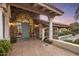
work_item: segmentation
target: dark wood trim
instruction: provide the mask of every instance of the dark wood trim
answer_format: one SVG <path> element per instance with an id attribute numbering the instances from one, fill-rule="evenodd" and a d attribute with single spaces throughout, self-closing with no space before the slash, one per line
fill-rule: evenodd
<path id="1" fill-rule="evenodd" d="M 3 24 L 3 38 L 5 38 L 5 16 L 2 12 L 3 22 L 2 20 Z"/>

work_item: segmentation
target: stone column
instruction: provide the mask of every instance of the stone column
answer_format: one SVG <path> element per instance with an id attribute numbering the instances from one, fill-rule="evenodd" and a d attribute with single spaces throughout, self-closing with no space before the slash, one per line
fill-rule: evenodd
<path id="1" fill-rule="evenodd" d="M 42 42 L 45 38 L 45 28 L 42 28 Z"/>
<path id="2" fill-rule="evenodd" d="M 8 5 L 7 12 L 5 12 L 5 39 L 10 40 L 10 36 L 9 31 L 10 33 L 9 26 L 9 22 L 11 15 L 10 16 L 11 10 L 10 9 L 10 5 Z"/>
<path id="3" fill-rule="evenodd" d="M 39 27 L 39 38 L 41 38 L 41 27 Z"/>
<path id="4" fill-rule="evenodd" d="M 3 39 L 3 8 L 0 8 L 0 39 Z"/>
<path id="5" fill-rule="evenodd" d="M 42 36 L 41 38 L 42 34 L 42 27 L 40 23 L 39 25 L 39 37 L 41 40 Z"/>
<path id="6" fill-rule="evenodd" d="M 53 20 L 52 22 L 53 18 L 49 18 L 49 38 L 47 39 L 52 40 L 53 40 Z"/>

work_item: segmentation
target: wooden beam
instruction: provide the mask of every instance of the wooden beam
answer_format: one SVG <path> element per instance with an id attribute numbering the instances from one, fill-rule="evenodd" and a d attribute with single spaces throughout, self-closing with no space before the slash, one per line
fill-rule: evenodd
<path id="1" fill-rule="evenodd" d="M 31 7 L 30 5 L 26 5 L 25 3 L 25 5 L 21 4 L 11 4 L 11 5 L 16 7 L 19 8 L 32 12 L 39 14 L 43 14 L 46 15 L 46 12 L 40 11 L 39 9 Z"/>
<path id="2" fill-rule="evenodd" d="M 55 13 L 57 14 L 53 14 L 56 12 L 53 13 L 53 11 L 48 9 L 48 8 L 41 6 L 40 5 L 35 3 L 32 7 L 30 4 L 17 4 L 19 3 L 15 4 L 16 3 L 10 5 L 17 7 L 18 8 L 20 8 L 34 13 L 39 14 L 50 16 L 54 17 L 53 16 L 53 15 L 56 16 L 59 14 Z M 42 7 L 40 10 L 39 7 Z M 49 13 L 49 11 L 50 11 L 50 12 Z M 51 13 L 51 11 L 52 11 L 52 12 Z"/>
<path id="3" fill-rule="evenodd" d="M 39 5 L 48 9 L 54 12 L 59 14 L 60 15 L 64 14 L 62 13 L 64 12 L 57 11 L 59 10 L 55 8 L 51 8 L 51 7 L 47 5 L 42 3 L 38 3 Z"/>
<path id="4" fill-rule="evenodd" d="M 34 4 L 33 7 L 37 7 L 37 4 Z"/>
<path id="5" fill-rule="evenodd" d="M 49 11 L 49 13 L 52 13 L 52 11 Z"/>
<path id="6" fill-rule="evenodd" d="M 47 9 L 43 7 L 42 10 L 43 11 L 45 11 Z"/>

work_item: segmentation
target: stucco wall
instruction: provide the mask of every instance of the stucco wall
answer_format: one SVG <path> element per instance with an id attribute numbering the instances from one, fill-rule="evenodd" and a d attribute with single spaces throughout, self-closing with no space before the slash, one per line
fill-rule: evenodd
<path id="1" fill-rule="evenodd" d="M 4 9 L 0 8 L 0 39 L 3 39 L 3 17 L 2 16 L 3 10 Z"/>
<path id="2" fill-rule="evenodd" d="M 6 13 L 5 20 L 5 37 L 8 41 L 10 38 L 10 37 L 9 34 L 10 36 L 9 31 L 10 31 L 9 28 L 9 18 L 7 14 Z"/>

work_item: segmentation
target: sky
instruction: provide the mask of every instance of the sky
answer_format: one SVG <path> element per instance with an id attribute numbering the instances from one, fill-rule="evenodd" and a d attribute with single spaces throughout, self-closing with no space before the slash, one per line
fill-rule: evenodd
<path id="1" fill-rule="evenodd" d="M 75 22 L 75 17 L 74 19 L 75 12 L 77 8 L 79 5 L 79 4 L 75 3 L 55 3 L 50 5 L 53 5 L 64 12 L 65 13 L 61 16 L 56 16 L 53 21 L 59 23 L 65 24 L 69 24 Z M 78 22 L 79 22 L 79 21 L 78 20 Z"/>

